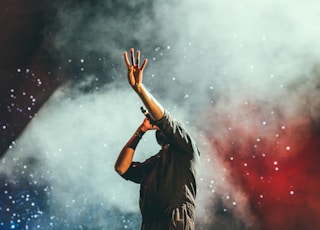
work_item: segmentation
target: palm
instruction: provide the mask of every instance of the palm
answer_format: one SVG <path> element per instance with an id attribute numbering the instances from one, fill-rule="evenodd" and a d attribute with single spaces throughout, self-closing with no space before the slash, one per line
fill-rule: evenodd
<path id="1" fill-rule="evenodd" d="M 128 70 L 128 78 L 129 82 L 132 87 L 140 85 L 142 81 L 142 75 L 143 71 L 137 66 L 130 66 Z"/>
<path id="2" fill-rule="evenodd" d="M 134 88 L 136 88 L 140 86 L 142 82 L 143 75 L 143 71 L 147 63 L 147 59 L 146 58 L 140 67 L 140 51 L 137 51 L 136 54 L 136 58 L 134 58 L 134 49 L 130 49 L 130 62 L 128 58 L 127 52 L 124 52 L 124 60 L 128 70 L 128 80 L 130 85 Z"/>

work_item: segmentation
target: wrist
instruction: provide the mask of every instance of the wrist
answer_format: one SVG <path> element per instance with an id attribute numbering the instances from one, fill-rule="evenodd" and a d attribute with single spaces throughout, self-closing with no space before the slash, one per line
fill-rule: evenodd
<path id="1" fill-rule="evenodd" d="M 143 93 L 143 92 L 145 89 L 144 85 L 141 83 L 142 84 L 138 84 L 133 87 L 136 93 L 139 94 Z"/>
<path id="2" fill-rule="evenodd" d="M 138 129 L 134 134 L 134 136 L 140 138 L 141 139 L 145 133 L 146 132 L 141 129 Z"/>
<path id="3" fill-rule="evenodd" d="M 144 133 L 143 134 L 147 132 L 149 130 L 148 127 L 147 127 L 143 124 L 141 124 L 138 128 L 136 132 L 140 131 Z"/>

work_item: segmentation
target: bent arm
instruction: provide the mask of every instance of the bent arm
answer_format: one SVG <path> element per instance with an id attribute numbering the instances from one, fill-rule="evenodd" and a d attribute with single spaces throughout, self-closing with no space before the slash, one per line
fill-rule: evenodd
<path id="1" fill-rule="evenodd" d="M 114 167 L 116 172 L 117 172 L 121 175 L 125 173 L 131 165 L 135 151 L 136 148 L 141 139 L 145 132 L 140 126 L 125 145 L 122 149 L 117 159 Z"/>
<path id="2" fill-rule="evenodd" d="M 125 173 L 131 165 L 135 151 L 136 148 L 142 137 L 148 130 L 152 130 L 156 128 L 150 123 L 150 122 L 146 117 L 143 122 L 138 128 L 125 145 L 120 152 L 114 167 L 117 172 L 121 175 Z"/>

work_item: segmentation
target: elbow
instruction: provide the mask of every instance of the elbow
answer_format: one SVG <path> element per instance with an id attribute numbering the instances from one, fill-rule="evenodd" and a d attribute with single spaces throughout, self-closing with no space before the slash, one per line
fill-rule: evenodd
<path id="1" fill-rule="evenodd" d="M 114 168 L 116 172 L 120 175 L 123 175 L 126 171 L 124 168 L 117 164 L 115 164 Z"/>

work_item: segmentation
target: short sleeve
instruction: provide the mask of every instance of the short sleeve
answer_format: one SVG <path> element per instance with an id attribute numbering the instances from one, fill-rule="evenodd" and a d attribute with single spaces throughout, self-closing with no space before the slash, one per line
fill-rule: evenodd
<path id="1" fill-rule="evenodd" d="M 172 140 L 173 140 L 173 144 L 180 149 L 181 149 L 186 153 L 193 154 L 199 151 L 198 150 L 198 149 L 195 142 L 185 127 L 178 121 L 173 118 L 168 111 L 165 110 L 163 117 L 157 122 L 157 124 L 161 131 L 168 137 Z"/>
<path id="2" fill-rule="evenodd" d="M 141 182 L 143 178 L 144 173 L 144 168 L 142 164 L 143 163 L 136 162 L 132 162 L 130 166 L 126 172 L 125 173 L 121 175 L 124 179 L 132 181 L 136 183 L 141 183 Z"/>
<path id="3" fill-rule="evenodd" d="M 150 171 L 157 162 L 157 155 L 155 155 L 142 162 L 132 162 L 130 166 L 127 171 L 123 174 L 121 175 L 124 179 L 129 180 L 133 182 L 138 183 L 140 184 L 144 178 L 148 175 Z"/>

